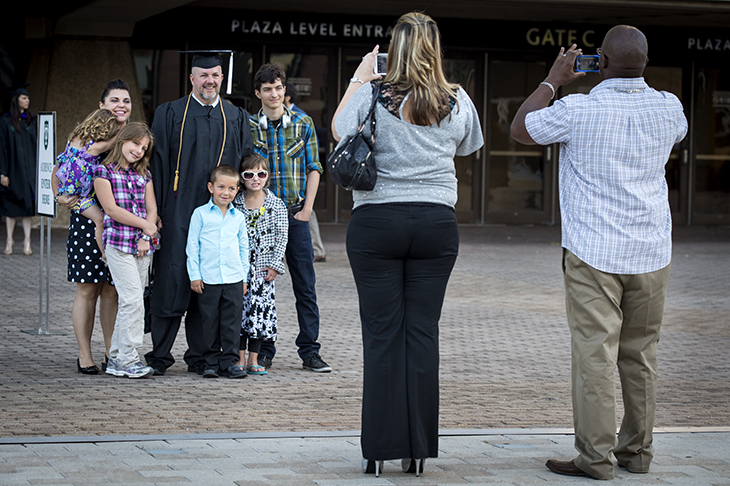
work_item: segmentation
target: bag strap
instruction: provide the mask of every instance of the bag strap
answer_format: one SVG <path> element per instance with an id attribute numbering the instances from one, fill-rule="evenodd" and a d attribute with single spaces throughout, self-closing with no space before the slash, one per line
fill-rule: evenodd
<path id="1" fill-rule="evenodd" d="M 370 108 L 358 131 L 358 134 L 362 132 L 369 118 L 371 119 L 371 138 L 374 143 L 375 129 L 376 124 L 375 115 L 375 108 L 381 89 L 382 83 L 377 83 L 373 93 L 373 96 Z"/>

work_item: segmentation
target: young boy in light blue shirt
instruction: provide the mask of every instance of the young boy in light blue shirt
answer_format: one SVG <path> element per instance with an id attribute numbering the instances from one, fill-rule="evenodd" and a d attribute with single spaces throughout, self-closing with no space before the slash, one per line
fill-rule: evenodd
<path id="1" fill-rule="evenodd" d="M 202 318 L 203 335 L 202 352 L 207 366 L 202 377 L 213 378 L 224 376 L 231 378 L 245 378 L 247 374 L 244 367 L 238 364 L 242 305 L 243 297 L 247 290 L 246 283 L 249 267 L 249 246 L 245 216 L 233 207 L 232 202 L 239 190 L 240 176 L 234 167 L 222 164 L 211 173 L 208 189 L 212 196 L 208 203 L 195 209 L 191 217 L 186 248 L 188 273 L 193 291 L 199 294 L 198 303 Z"/>

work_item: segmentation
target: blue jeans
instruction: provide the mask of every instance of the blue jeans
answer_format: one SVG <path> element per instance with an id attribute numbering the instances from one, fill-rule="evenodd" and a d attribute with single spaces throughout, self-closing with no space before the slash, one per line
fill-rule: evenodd
<path id="1" fill-rule="evenodd" d="M 296 307 L 300 331 L 295 342 L 298 348 L 298 355 L 303 359 L 312 353 L 319 352 L 321 345 L 317 342 L 320 322 L 315 288 L 316 278 L 313 262 L 313 251 L 308 221 L 299 221 L 289 214 L 289 230 L 287 247 L 285 254 L 287 266 L 291 279 L 296 302 Z M 263 341 L 261 347 L 260 354 L 273 358 L 276 352 L 274 341 Z"/>

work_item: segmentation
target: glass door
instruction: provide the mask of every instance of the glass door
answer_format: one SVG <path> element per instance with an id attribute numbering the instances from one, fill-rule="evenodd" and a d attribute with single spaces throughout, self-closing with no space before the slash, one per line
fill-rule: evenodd
<path id="1" fill-rule="evenodd" d="M 476 223 L 480 218 L 481 183 L 482 177 L 481 162 L 484 152 L 484 147 L 469 156 L 456 156 L 454 160 L 458 185 L 458 199 L 455 207 L 458 223 Z M 459 84 L 468 94 L 479 113 L 480 127 L 483 131 L 483 108 L 484 90 L 483 61 L 470 55 L 461 56 L 457 53 L 449 53 L 443 62 L 444 71 L 448 81 Z"/>
<path id="2" fill-rule="evenodd" d="M 726 224 L 730 219 L 730 69 L 697 69 L 694 81 L 695 96 L 692 135 L 694 158 L 690 171 L 691 192 L 691 224 Z"/>
<path id="3" fill-rule="evenodd" d="M 488 74 L 489 99 L 488 110 L 488 154 L 485 183 L 487 191 L 484 203 L 484 222 L 514 224 L 537 223 L 552 223 L 555 203 L 551 198 L 556 191 L 551 185 L 556 179 L 553 161 L 553 147 L 531 146 L 521 145 L 510 136 L 510 126 L 519 107 L 546 76 L 546 62 L 493 60 L 489 63 Z"/>

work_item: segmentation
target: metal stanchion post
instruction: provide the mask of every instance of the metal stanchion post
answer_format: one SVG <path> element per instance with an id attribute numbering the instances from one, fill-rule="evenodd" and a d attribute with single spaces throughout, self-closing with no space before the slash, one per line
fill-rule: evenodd
<path id="1" fill-rule="evenodd" d="M 50 330 L 49 318 L 50 308 L 50 264 L 51 218 L 46 218 L 41 215 L 40 238 L 40 244 L 39 285 L 39 315 L 38 328 L 34 330 L 23 330 L 21 331 L 28 334 L 43 335 L 64 335 L 67 333 Z M 44 221 L 46 230 L 44 235 Z M 44 326 L 44 313 L 45 315 L 45 329 Z M 45 313 L 43 310 L 45 300 Z M 45 284 L 45 293 L 44 290 L 44 282 Z"/>

